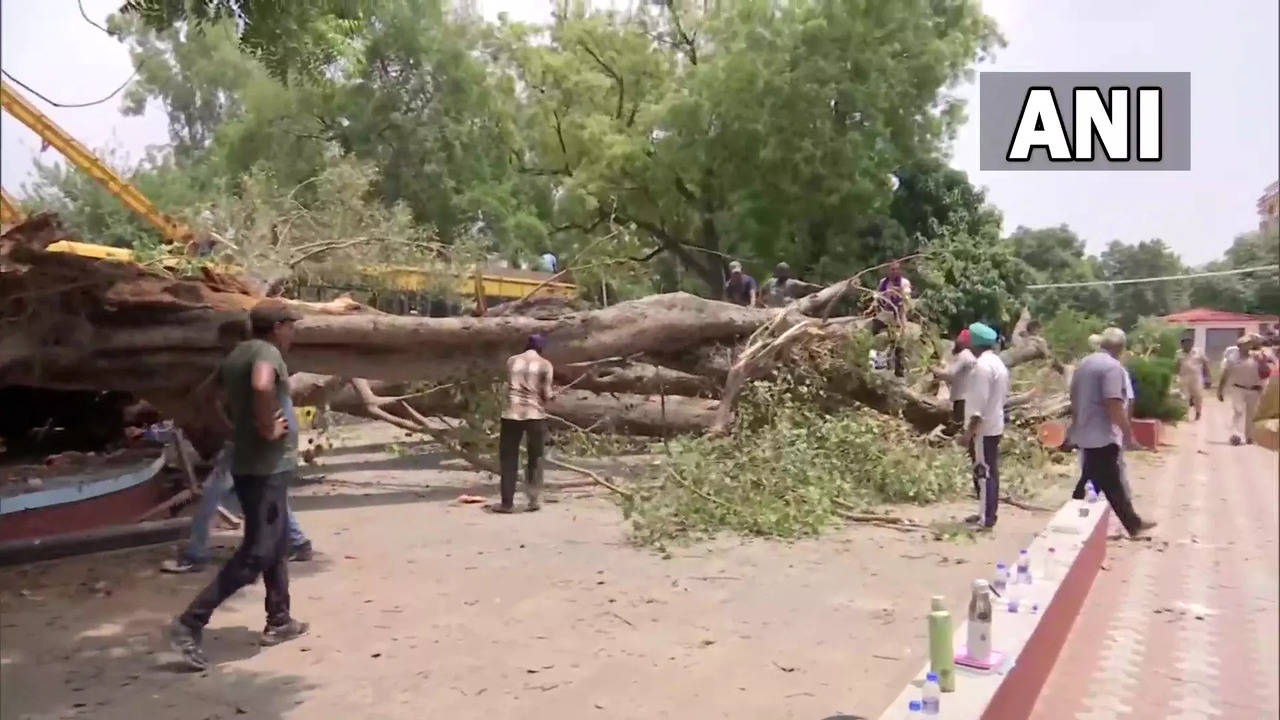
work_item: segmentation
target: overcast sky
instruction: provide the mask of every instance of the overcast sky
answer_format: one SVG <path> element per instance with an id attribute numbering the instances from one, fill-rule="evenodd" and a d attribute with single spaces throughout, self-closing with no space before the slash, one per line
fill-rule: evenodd
<path id="1" fill-rule="evenodd" d="M 1192 73 L 1192 170 L 1188 172 L 979 172 L 976 86 L 966 88 L 970 117 L 953 146 L 953 164 L 989 191 L 989 199 L 1004 212 L 1006 232 L 1021 224 L 1034 227 L 1067 223 L 1086 239 L 1092 252 L 1099 252 L 1112 238 L 1129 242 L 1162 237 L 1190 263 L 1201 263 L 1218 256 L 1238 233 L 1257 228 L 1255 202 L 1266 185 L 1280 177 L 1280 45 L 1278 39 L 1280 4 L 1273 0 L 984 0 L 984 9 L 996 19 L 1009 44 L 983 69 L 1015 71 L 1188 71 Z M 0 65 L 57 102 L 79 102 L 98 99 L 119 85 L 133 71 L 125 48 L 81 19 L 75 0 L 5 0 L 0 6 Z M 38 105 L 79 140 L 94 149 L 111 146 L 136 160 L 146 146 L 167 141 L 165 118 L 154 107 L 140 119 L 120 116 L 118 98 L 84 110 Z M 0 179 L 12 192 L 28 179 L 40 140 L 5 113 L 0 125 Z M 547 17 L 551 3 L 532 0 L 480 0 L 486 16 L 506 10 L 519 19 L 535 20 Z M 90 17 L 102 23 L 120 0 L 83 0 Z"/>

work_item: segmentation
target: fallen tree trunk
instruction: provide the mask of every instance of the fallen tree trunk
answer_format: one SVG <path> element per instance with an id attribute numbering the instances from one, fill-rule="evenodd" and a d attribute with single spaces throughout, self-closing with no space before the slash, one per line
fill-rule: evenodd
<path id="1" fill-rule="evenodd" d="M 658 437 L 703 432 L 710 428 L 719 403 L 714 400 L 672 396 L 665 399 L 659 396 L 618 393 L 606 394 L 571 389 L 555 397 L 547 406 L 553 427 Z M 369 382 L 370 390 L 381 399 L 380 409 L 394 416 L 407 420 L 414 420 L 414 416 L 402 407 L 402 403 L 420 415 L 465 418 L 468 412 L 468 405 L 449 388 L 415 394 L 411 385 L 399 383 Z M 365 399 L 350 385 L 325 376 L 300 374 L 291 379 L 294 403 L 310 405 L 325 403 L 329 409 L 362 417 L 373 417 L 366 409 Z"/>
<path id="2" fill-rule="evenodd" d="M 344 395 L 339 378 L 364 378 L 393 384 L 376 386 L 378 395 L 404 399 L 414 411 L 430 416 L 462 412 L 447 391 L 423 393 L 396 384 L 441 385 L 501 379 L 509 356 L 522 350 L 530 333 L 548 337 L 547 356 L 557 368 L 557 381 L 574 388 L 553 402 L 548 410 L 573 426 L 654 435 L 700 431 L 711 426 L 718 403 L 680 395 L 718 396 L 735 363 L 734 347 L 764 327 L 780 336 L 804 324 L 806 339 L 844 337 L 866 331 L 864 322 L 854 318 L 823 319 L 834 303 L 859 285 L 854 278 L 795 301 L 785 309 L 748 308 L 678 293 L 654 296 L 595 311 L 578 311 L 563 303 L 526 303 L 490 317 L 427 318 L 390 316 L 347 300 L 321 304 L 293 302 L 302 315 L 287 357 L 290 369 L 331 378 L 311 380 L 311 391 L 335 409 L 354 409 L 363 404 Z M 179 280 L 132 263 L 111 263 L 43 249 L 62 234 L 47 216 L 34 219 L 0 236 L 0 320 L 7 327 L 0 340 L 0 385 L 128 391 L 146 398 L 180 421 L 209 410 L 193 406 L 190 390 L 207 377 L 222 355 L 215 333 L 221 322 L 241 318 L 260 299 L 237 280 L 207 272 L 201 280 Z M 845 397 L 883 412 L 898 413 L 924 432 L 946 421 L 950 408 L 917 394 L 901 382 L 850 364 Z M 767 358 L 740 378 L 737 386 L 769 371 Z"/>

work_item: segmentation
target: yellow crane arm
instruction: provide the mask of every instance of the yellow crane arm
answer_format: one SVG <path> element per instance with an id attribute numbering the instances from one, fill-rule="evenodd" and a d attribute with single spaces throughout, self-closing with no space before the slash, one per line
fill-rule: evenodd
<path id="1" fill-rule="evenodd" d="M 2 189 L 0 189 L 0 228 L 6 229 L 21 222 L 25 219 L 25 215 L 21 210 L 13 199 Z"/>
<path id="2" fill-rule="evenodd" d="M 46 142 L 65 156 L 70 162 L 93 178 L 134 212 L 159 230 L 168 242 L 189 242 L 192 236 L 191 232 L 186 226 L 160 211 L 135 187 L 119 176 L 92 152 L 68 134 L 48 117 L 13 89 L 7 82 L 0 80 L 0 103 L 5 111 L 28 127 Z M 5 215 L 10 213 L 10 200 L 5 198 Z"/>

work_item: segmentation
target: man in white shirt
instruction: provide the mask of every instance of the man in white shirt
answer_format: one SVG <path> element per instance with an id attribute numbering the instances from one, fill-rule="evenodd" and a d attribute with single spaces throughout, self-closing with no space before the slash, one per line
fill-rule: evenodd
<path id="1" fill-rule="evenodd" d="M 979 514 L 968 519 L 984 529 L 991 529 L 996 523 L 1000 489 L 999 482 L 1000 443 L 1004 426 L 1004 407 L 1008 397 L 1009 385 L 1009 371 L 994 349 L 999 336 L 995 330 L 982 323 L 975 323 L 969 327 L 971 345 L 977 360 L 969 375 L 965 392 L 965 410 L 968 420 L 960 442 L 966 446 L 972 445 L 974 454 L 974 473 L 979 485 Z"/>
<path id="2" fill-rule="evenodd" d="M 1224 364 L 1218 391 L 1218 401 L 1230 400 L 1232 408 L 1230 439 L 1231 445 L 1252 444 L 1254 420 L 1258 405 L 1269 371 L 1266 359 L 1257 351 L 1261 340 L 1258 335 L 1249 333 L 1239 339 L 1234 359 L 1227 359 Z"/>

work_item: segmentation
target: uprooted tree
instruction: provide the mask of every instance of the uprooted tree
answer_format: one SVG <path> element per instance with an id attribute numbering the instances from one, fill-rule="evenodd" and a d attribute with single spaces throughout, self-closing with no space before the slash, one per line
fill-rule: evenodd
<path id="1" fill-rule="evenodd" d="M 801 299 L 784 310 L 748 308 L 679 293 L 657 295 L 599 310 L 573 311 L 554 304 L 532 302 L 499 309 L 497 316 L 431 318 L 390 316 L 346 299 L 325 303 L 294 303 L 303 315 L 289 359 L 291 369 L 305 373 L 294 382 L 299 401 L 367 415 L 372 405 L 403 420 L 434 416 L 459 417 L 465 413 L 468 392 L 501 380 L 506 358 L 521 349 L 529 334 L 544 333 L 559 385 L 569 387 L 551 403 L 550 412 L 569 426 L 653 435 L 725 430 L 732 420 L 735 400 L 744 383 L 767 374 L 802 344 L 871 342 L 864 317 L 829 317 L 846 297 L 864 291 L 855 277 Z M 134 264 L 105 262 L 43 249 L 61 234 L 54 216 L 38 216 L 4 235 L 0 258 L 0 308 L 6 329 L 0 344 L 0 383 L 56 388 L 126 391 L 147 399 L 179 420 L 196 422 L 203 406 L 192 407 L 189 394 L 218 363 L 217 326 L 242 315 L 259 299 L 241 280 L 206 270 L 201 279 L 180 279 Z M 905 384 L 851 363 L 839 394 L 884 413 L 899 414 L 922 432 L 946 422 L 948 407 Z M 1042 355 L 1041 348 L 1010 355 L 1011 363 Z M 343 379 L 371 379 L 363 394 Z"/>

